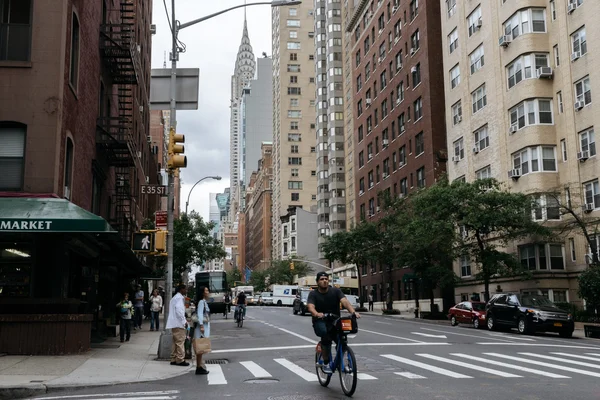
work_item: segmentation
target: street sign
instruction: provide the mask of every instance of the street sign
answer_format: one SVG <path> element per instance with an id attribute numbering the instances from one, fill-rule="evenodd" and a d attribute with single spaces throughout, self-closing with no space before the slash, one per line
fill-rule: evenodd
<path id="1" fill-rule="evenodd" d="M 159 229 L 160 228 L 167 227 L 167 211 L 156 211 L 155 214 L 155 228 Z"/>
<path id="2" fill-rule="evenodd" d="M 138 252 L 142 253 L 149 252 L 154 252 L 154 233 L 150 232 L 134 232 L 132 236 L 132 250 Z"/>
<path id="3" fill-rule="evenodd" d="M 141 185 L 141 194 L 146 195 L 156 195 L 167 196 L 167 186 L 157 185 Z"/>
<path id="4" fill-rule="evenodd" d="M 199 68 L 176 68 L 176 110 L 198 110 L 199 85 Z M 171 76 L 172 76 L 170 68 L 151 69 L 150 100 L 150 110 L 169 110 L 171 101 L 170 94 Z"/>

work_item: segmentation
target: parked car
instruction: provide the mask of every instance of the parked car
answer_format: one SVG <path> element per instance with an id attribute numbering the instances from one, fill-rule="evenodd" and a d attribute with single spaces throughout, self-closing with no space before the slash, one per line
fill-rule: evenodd
<path id="1" fill-rule="evenodd" d="M 495 295 L 488 303 L 486 307 L 487 315 L 487 325 L 489 330 L 496 330 L 503 327 L 508 328 L 517 328 L 520 333 L 525 334 L 531 334 L 537 332 L 557 332 L 562 337 L 568 338 L 572 336 L 574 329 L 574 321 L 573 317 L 570 313 L 559 308 L 545 296 L 539 295 L 508 293 Z"/>
<path id="2" fill-rule="evenodd" d="M 452 327 L 458 325 L 459 323 L 470 324 L 476 329 L 483 327 L 485 327 L 486 321 L 486 303 L 473 301 L 465 301 L 456 305 L 449 310 L 448 318 L 450 319 Z"/>
<path id="3" fill-rule="evenodd" d="M 262 306 L 265 305 L 273 305 L 273 293 L 271 292 L 262 292 L 259 297 L 258 300 L 258 304 Z"/>
<path id="4" fill-rule="evenodd" d="M 359 306 L 358 301 L 358 296 L 354 295 L 350 295 L 346 294 L 345 296 L 353 307 L 356 309 Z M 344 308 L 343 307 L 340 302 L 340 309 Z"/>
<path id="5" fill-rule="evenodd" d="M 296 297 L 293 302 L 293 314 L 295 315 L 300 314 L 304 316 L 307 311 L 307 302 L 308 296 L 311 290 L 310 288 L 300 288 Z"/>

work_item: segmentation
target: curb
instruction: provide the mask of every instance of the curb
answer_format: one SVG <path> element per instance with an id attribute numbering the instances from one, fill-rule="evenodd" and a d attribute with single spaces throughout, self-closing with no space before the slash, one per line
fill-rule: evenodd
<path id="1" fill-rule="evenodd" d="M 34 384 L 29 384 L 24 386 L 14 387 L 0 387 L 0 399 L 4 400 L 23 398 L 34 396 L 42 395 L 47 393 L 47 389 L 46 385 L 39 383 Z"/>

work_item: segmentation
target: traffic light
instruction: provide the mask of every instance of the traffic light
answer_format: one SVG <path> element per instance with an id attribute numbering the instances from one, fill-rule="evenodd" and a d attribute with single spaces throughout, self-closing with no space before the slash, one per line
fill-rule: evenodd
<path id="1" fill-rule="evenodd" d="M 187 165 L 187 160 L 186 156 L 182 154 L 185 150 L 184 146 L 180 143 L 185 143 L 185 136 L 182 134 L 176 134 L 172 128 L 169 135 L 168 152 L 168 168 L 172 170 L 178 168 L 185 168 Z"/>
<path id="2" fill-rule="evenodd" d="M 294 270 L 294 263 L 292 260 L 290 263 L 290 270 Z"/>
<path id="3" fill-rule="evenodd" d="M 166 251 L 167 233 L 167 231 L 163 230 L 157 230 L 155 234 L 154 244 L 154 248 L 156 252 L 162 252 Z"/>

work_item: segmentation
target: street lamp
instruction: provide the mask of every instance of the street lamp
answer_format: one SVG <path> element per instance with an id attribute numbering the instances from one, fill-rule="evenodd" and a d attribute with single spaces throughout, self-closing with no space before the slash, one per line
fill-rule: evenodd
<path id="1" fill-rule="evenodd" d="M 209 19 L 232 10 L 245 7 L 259 5 L 270 5 L 273 7 L 288 6 L 301 4 L 301 0 L 275 0 L 268 2 L 258 2 L 236 6 L 195 20 L 181 25 L 176 19 L 175 12 L 175 0 L 171 0 L 171 6 L 172 10 L 171 15 L 172 47 L 172 51 L 170 55 L 171 67 L 170 92 L 170 132 L 174 135 L 176 127 L 176 106 L 177 90 L 176 86 L 177 64 L 179 57 L 178 34 L 181 29 L 191 26 Z M 168 181 L 167 228 L 168 233 L 167 240 L 167 276 L 165 306 L 165 321 L 168 320 L 169 303 L 172 297 L 173 281 L 173 247 L 174 209 L 174 170 L 168 169 Z M 169 354 L 170 348 L 170 341 L 165 340 L 161 340 L 159 353 Z"/>
<path id="2" fill-rule="evenodd" d="M 206 179 L 222 180 L 220 179 L 223 179 L 219 176 L 209 176 L 202 178 L 195 183 L 192 187 L 188 195 L 186 203 L 185 212 L 186 216 L 188 213 L 188 208 L 190 196 L 194 188 L 202 181 Z"/>

